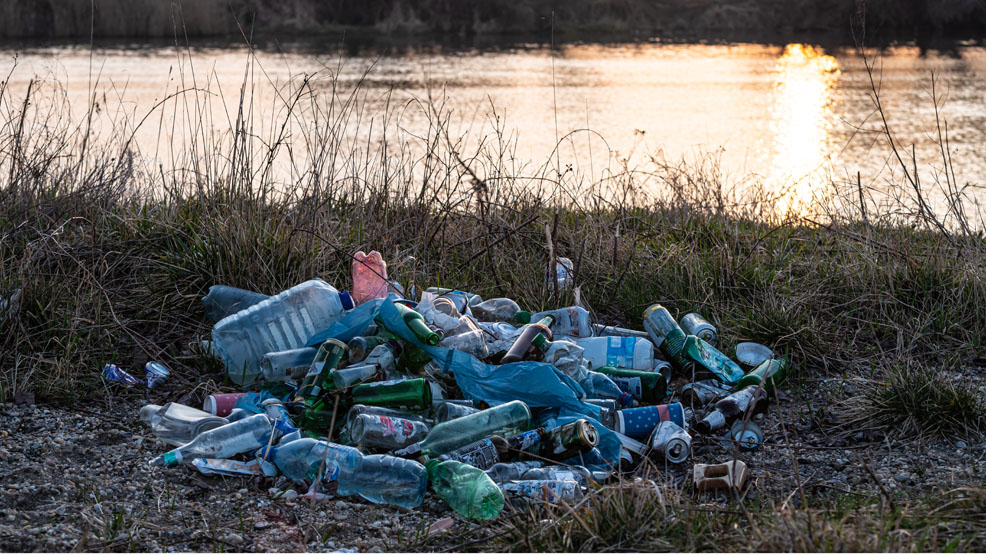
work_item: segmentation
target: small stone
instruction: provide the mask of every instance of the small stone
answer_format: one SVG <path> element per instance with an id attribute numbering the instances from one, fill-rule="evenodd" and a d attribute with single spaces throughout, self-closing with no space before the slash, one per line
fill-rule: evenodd
<path id="1" fill-rule="evenodd" d="M 244 542 L 244 538 L 236 533 L 229 533 L 224 536 L 223 540 L 225 543 L 237 545 Z"/>
<path id="2" fill-rule="evenodd" d="M 956 442 L 956 447 L 962 449 L 964 449 L 968 447 L 967 443 L 961 440 Z"/>
<path id="3" fill-rule="evenodd" d="M 254 528 L 260 530 L 262 530 L 270 527 L 271 525 L 272 524 L 266 521 L 258 521 L 254 523 Z"/>
<path id="4" fill-rule="evenodd" d="M 291 489 L 285 491 L 281 498 L 286 501 L 292 501 L 296 499 L 299 495 L 295 490 Z"/>

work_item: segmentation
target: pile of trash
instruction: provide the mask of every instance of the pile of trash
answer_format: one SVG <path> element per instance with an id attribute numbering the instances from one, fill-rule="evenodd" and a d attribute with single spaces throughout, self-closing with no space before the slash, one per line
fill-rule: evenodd
<path id="1" fill-rule="evenodd" d="M 694 312 L 677 321 L 658 303 L 643 312 L 644 332 L 592 323 L 589 311 L 577 305 L 531 314 L 509 298 L 483 299 L 472 293 L 434 287 L 405 295 L 399 284 L 388 280 L 383 258 L 375 251 L 354 256 L 352 293 L 340 292 L 320 279 L 309 280 L 272 297 L 219 284 L 202 300 L 208 317 L 217 322 L 203 347 L 223 361 L 228 378 L 248 392 L 210 394 L 201 410 L 176 403 L 143 406 L 139 415 L 160 441 L 175 447 L 150 461 L 155 466 L 188 465 L 205 474 L 285 477 L 307 498 L 358 495 L 372 502 L 417 508 L 430 489 L 460 515 L 477 520 L 495 519 L 507 504 L 547 502 L 580 503 L 587 488 L 599 487 L 619 472 L 632 471 L 644 458 L 671 465 L 686 463 L 692 452 L 692 432 L 711 438 L 727 448 L 753 450 L 763 444 L 763 432 L 750 417 L 763 412 L 790 368 L 788 360 L 753 342 L 738 345 L 736 356 L 750 371 L 717 350 L 717 329 Z M 743 461 L 731 460 L 719 465 L 694 465 L 695 489 L 741 488 L 747 473 Z M 151 362 L 142 381 L 111 364 L 104 368 L 103 378 L 125 385 L 155 387 L 168 377 L 167 367 Z M 571 261 L 562 258 L 546 278 L 563 290 L 572 287 Z"/>

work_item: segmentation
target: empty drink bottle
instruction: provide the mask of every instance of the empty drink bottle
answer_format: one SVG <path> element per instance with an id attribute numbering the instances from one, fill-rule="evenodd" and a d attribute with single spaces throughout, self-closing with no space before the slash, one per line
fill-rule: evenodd
<path id="1" fill-rule="evenodd" d="M 357 449 L 311 438 L 303 438 L 291 442 L 283 446 L 265 447 L 261 453 L 262 458 L 276 465 L 280 472 L 297 483 L 324 480 L 331 481 L 338 480 L 340 485 L 351 480 L 363 456 Z"/>
<path id="2" fill-rule="evenodd" d="M 514 503 L 519 503 L 523 504 L 530 500 L 553 502 L 563 501 L 568 504 L 573 505 L 581 501 L 583 497 L 582 488 L 579 482 L 567 480 L 523 480 L 510 482 L 503 485 L 503 493 Z"/>
<path id="3" fill-rule="evenodd" d="M 304 347 L 296 349 L 267 353 L 262 358 L 260 362 L 260 369 L 265 382 L 280 382 L 295 378 L 297 374 L 304 375 L 317 354 L 317 349 L 312 347 Z"/>
<path id="4" fill-rule="evenodd" d="M 695 424 L 696 431 L 705 434 L 716 432 L 724 429 L 733 422 L 747 414 L 748 412 L 752 415 L 766 410 L 768 399 L 764 390 L 758 387 L 749 387 L 733 393 L 717 402 L 713 410 L 708 413 L 703 419 Z"/>
<path id="5" fill-rule="evenodd" d="M 353 364 L 363 361 L 370 353 L 373 349 L 379 345 L 387 342 L 390 338 L 383 335 L 372 335 L 370 336 L 357 336 L 347 342 L 348 354 L 348 363 Z"/>
<path id="6" fill-rule="evenodd" d="M 523 327 L 521 332 L 501 360 L 502 364 L 517 362 L 523 360 L 532 349 L 543 346 L 544 351 L 550 347 L 549 341 L 552 337 L 552 333 L 549 327 L 553 321 L 553 316 L 548 315 L 535 322 L 533 322 Z"/>
<path id="7" fill-rule="evenodd" d="M 597 369 L 597 372 L 607 375 L 621 390 L 632 395 L 638 402 L 650 404 L 659 404 L 667 394 L 667 378 L 662 373 L 638 371 L 604 366 Z"/>
<path id="8" fill-rule="evenodd" d="M 429 328 L 422 315 L 406 305 L 402 303 L 394 303 L 401 317 L 410 330 L 419 340 L 428 345 L 434 346 L 438 344 L 440 340 L 440 336 Z"/>
<path id="9" fill-rule="evenodd" d="M 523 474 L 530 469 L 539 468 L 543 466 L 543 462 L 531 460 L 532 461 L 518 461 L 507 463 L 497 463 L 485 472 L 498 484 L 502 484 L 514 480 L 520 480 Z"/>
<path id="10" fill-rule="evenodd" d="M 422 455 L 431 457 L 443 454 L 470 443 L 494 435 L 512 435 L 531 428 L 531 413 L 526 404 L 521 401 L 513 401 L 456 419 L 435 425 L 425 439 L 395 453 L 399 456 L 411 457 Z"/>
<path id="11" fill-rule="evenodd" d="M 240 453 L 258 449 L 270 442 L 273 431 L 271 422 L 265 414 L 258 414 L 251 417 L 202 432 L 190 442 L 150 460 L 152 466 L 174 466 L 198 457 L 205 458 L 227 458 Z"/>
<path id="12" fill-rule="evenodd" d="M 430 484 L 435 493 L 449 504 L 451 508 L 464 517 L 480 520 L 489 520 L 497 517 L 502 509 L 504 502 L 503 492 L 484 471 L 457 461 L 448 461 L 430 460 L 426 464 Z"/>
<path id="13" fill-rule="evenodd" d="M 356 469 L 348 479 L 339 481 L 338 494 L 343 495 L 357 494 L 374 503 L 390 504 L 412 509 L 420 505 L 427 491 L 428 483 L 428 474 L 425 466 L 416 461 L 385 455 L 364 455 Z"/>
<path id="14" fill-rule="evenodd" d="M 320 347 L 294 397 L 294 402 L 313 402 L 326 392 L 333 391 L 336 387 L 331 377 L 333 370 L 338 367 L 345 353 L 346 347 L 344 343 L 335 339 L 328 339 Z"/>
<path id="15" fill-rule="evenodd" d="M 536 313 L 531 316 L 531 321 L 538 321 L 547 316 L 551 316 L 555 319 L 551 325 L 551 329 L 553 336 L 579 338 L 592 337 L 594 329 L 590 321 L 590 314 L 586 309 L 576 306 L 569 307 Z"/>
<path id="16" fill-rule="evenodd" d="M 598 372 L 588 371 L 584 380 L 580 383 L 587 395 L 595 398 L 608 399 L 614 400 L 620 407 L 628 407 L 633 406 L 634 400 L 633 396 L 629 393 L 624 392 L 609 376 Z"/>
<path id="17" fill-rule="evenodd" d="M 578 482 L 580 486 L 585 487 L 589 485 L 589 480 L 593 478 L 592 472 L 583 466 L 569 466 L 554 465 L 543 467 L 528 469 L 522 473 L 522 477 L 516 479 L 529 480 L 543 480 L 566 481 L 573 481 Z"/>
<path id="18" fill-rule="evenodd" d="M 593 337 L 577 339 L 576 343 L 584 349 L 583 357 L 589 364 L 589 369 L 593 370 L 605 366 L 650 371 L 655 367 L 654 352 L 654 345 L 647 339 L 642 339 L 634 337 L 609 336 L 611 337 Z"/>
<path id="19" fill-rule="evenodd" d="M 362 251 L 357 252 L 352 259 L 353 299 L 357 306 L 369 300 L 386 297 L 388 293 L 387 266 L 380 253 L 374 250 L 367 254 Z"/>
<path id="20" fill-rule="evenodd" d="M 354 403 L 387 407 L 403 407 L 409 410 L 423 410 L 430 408 L 432 400 L 430 384 L 424 378 L 418 378 L 366 383 L 355 386 L 351 391 L 351 398 Z"/>
<path id="21" fill-rule="evenodd" d="M 434 410 L 435 422 L 444 422 L 452 420 L 478 412 L 481 410 L 470 405 L 461 404 L 450 401 L 445 401 L 438 405 Z"/>
<path id="22" fill-rule="evenodd" d="M 425 292 L 442 297 L 451 299 L 455 303 L 458 313 L 465 313 L 468 306 L 481 303 L 484 300 L 478 295 L 453 289 L 434 287 L 428 287 Z"/>
<path id="23" fill-rule="evenodd" d="M 494 298 L 475 305 L 470 306 L 470 309 L 477 320 L 485 322 L 504 322 L 516 325 L 523 325 L 531 322 L 531 313 L 527 311 L 522 311 L 517 303 L 510 299 L 506 298 Z"/>
<path id="24" fill-rule="evenodd" d="M 425 438 L 430 429 L 426 424 L 413 420 L 381 415 L 362 414 L 356 417 L 351 423 L 349 429 L 349 435 L 352 442 L 359 445 L 373 449 L 393 450 L 402 448 Z"/>
<path id="25" fill-rule="evenodd" d="M 164 443 L 174 446 L 181 446 L 191 441 L 202 432 L 222 426 L 229 423 L 226 418 L 218 417 L 206 412 L 177 403 L 168 403 L 163 406 L 149 404 L 141 408 L 139 415 L 142 421 L 149 426 L 157 438 Z"/>
<path id="26" fill-rule="evenodd" d="M 228 316 L 268 299 L 268 295 L 224 285 L 213 285 L 206 296 L 201 299 L 207 318 L 214 323 L 219 321 Z"/>
<path id="27" fill-rule="evenodd" d="M 244 385 L 252 383 L 260 373 L 260 361 L 264 354 L 304 347 L 312 335 L 323 330 L 342 318 L 346 310 L 352 308 L 352 301 L 348 293 L 340 293 L 323 281 L 315 279 L 300 284 L 276 296 L 265 300 L 218 322 L 212 330 L 212 346 L 223 361 L 230 379 L 238 384 Z"/>
<path id="28" fill-rule="evenodd" d="M 789 373 L 790 363 L 787 357 L 766 360 L 753 370 L 741 378 L 737 384 L 735 389 L 739 390 L 758 385 L 762 385 L 769 395 L 773 395 L 775 388 L 785 381 Z"/>

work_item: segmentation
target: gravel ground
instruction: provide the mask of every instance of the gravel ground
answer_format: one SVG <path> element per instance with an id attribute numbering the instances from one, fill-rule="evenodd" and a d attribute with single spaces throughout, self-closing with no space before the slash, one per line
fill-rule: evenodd
<path id="1" fill-rule="evenodd" d="M 148 467 L 147 461 L 164 450 L 136 415 L 144 400 L 128 393 L 121 397 L 107 396 L 103 407 L 75 408 L 26 404 L 0 404 L 0 494 L 3 500 L 0 516 L 0 551 L 322 551 L 373 552 L 399 549 L 403 541 L 420 537 L 435 523 L 453 515 L 441 500 L 429 494 L 423 507 L 413 511 L 371 504 L 356 497 L 336 498 L 321 502 L 271 495 L 271 487 L 289 488 L 282 479 L 230 478 L 201 475 L 189 468 L 161 469 Z M 813 419 L 811 408 L 849 393 L 843 382 L 818 380 L 810 397 L 812 402 L 784 400 L 760 421 L 767 439 L 763 449 L 742 455 L 752 470 L 748 496 L 798 502 L 797 487 L 799 480 L 808 495 L 821 497 L 881 490 L 907 499 L 968 484 L 983 484 L 976 471 L 986 455 L 986 444 L 924 439 L 898 440 L 871 431 L 836 430 L 829 417 Z M 730 452 L 714 441 L 695 438 L 693 461 L 663 469 L 664 479 L 681 488 L 689 488 L 691 462 L 719 462 L 730 459 Z M 471 524 L 455 518 L 452 529 L 460 532 Z M 152 402 L 165 403 L 170 395 L 158 392 Z"/>

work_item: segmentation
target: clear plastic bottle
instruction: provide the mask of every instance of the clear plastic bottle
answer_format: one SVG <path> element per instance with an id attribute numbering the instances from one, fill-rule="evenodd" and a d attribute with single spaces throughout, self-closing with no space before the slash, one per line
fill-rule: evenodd
<path id="1" fill-rule="evenodd" d="M 543 463 L 539 461 L 519 461 L 507 463 L 497 463 L 485 472 L 497 483 L 501 485 L 510 481 L 516 480 L 520 480 L 526 471 L 533 469 L 542 467 Z"/>
<path id="2" fill-rule="evenodd" d="M 472 313 L 479 321 L 490 322 L 505 322 L 517 325 L 523 325 L 531 322 L 531 313 L 527 311 L 522 311 L 516 302 L 508 298 L 493 298 L 474 305 L 470 306 Z"/>
<path id="3" fill-rule="evenodd" d="M 519 501 L 522 504 L 530 500 L 554 502 L 563 501 L 571 506 L 581 501 L 583 497 L 582 488 L 578 481 L 562 480 L 525 480 L 504 483 L 503 493 L 515 503 Z"/>
<path id="4" fill-rule="evenodd" d="M 456 512 L 465 517 L 480 520 L 489 520 L 497 517 L 502 509 L 504 502 L 503 492 L 486 473 L 469 465 L 456 461 L 448 461 L 430 460 L 426 465 L 430 484 L 435 493 L 447 502 Z"/>
<path id="5" fill-rule="evenodd" d="M 594 398 L 609 399 L 613 399 L 622 407 L 629 407 L 633 405 L 633 396 L 624 392 L 606 375 L 589 370 L 586 374 L 586 379 L 580 382 L 587 395 Z"/>
<path id="6" fill-rule="evenodd" d="M 368 455 L 362 457 L 361 462 L 348 480 L 340 480 L 337 492 L 341 495 L 357 494 L 374 503 L 391 504 L 410 509 L 417 507 L 421 504 L 428 488 L 428 474 L 425 466 L 416 461 L 385 455 Z"/>
<path id="7" fill-rule="evenodd" d="M 162 406 L 150 404 L 140 408 L 140 419 L 151 428 L 158 440 L 173 446 L 181 446 L 191 441 L 202 432 L 228 424 L 228 420 L 188 406 L 172 402 Z"/>
<path id="8" fill-rule="evenodd" d="M 575 466 L 571 467 L 558 465 L 553 465 L 537 468 L 527 469 L 522 474 L 520 480 L 543 480 L 566 481 L 573 481 L 578 482 L 580 486 L 587 487 L 590 479 L 593 475 L 588 469 L 582 466 Z"/>
<path id="9" fill-rule="evenodd" d="M 593 337 L 594 327 L 591 325 L 589 312 L 584 308 L 576 306 L 535 313 L 531 317 L 531 321 L 535 322 L 549 315 L 554 317 L 554 321 L 550 327 L 553 335 L 576 338 Z"/>
<path id="10" fill-rule="evenodd" d="M 285 381 L 291 379 L 296 379 L 304 376 L 312 362 L 317 352 L 317 348 L 311 347 L 304 347 L 296 349 L 266 353 L 260 361 L 260 369 L 264 380 L 271 383 Z"/>
<path id="11" fill-rule="evenodd" d="M 387 266 L 380 253 L 375 250 L 367 254 L 362 251 L 357 252 L 353 257 L 352 266 L 353 290 L 352 294 L 356 306 L 369 300 L 386 297 L 388 293 Z"/>
<path id="12" fill-rule="evenodd" d="M 464 313 L 468 306 L 481 303 L 483 299 L 478 295 L 454 289 L 435 287 L 428 287 L 424 292 L 452 299 L 457 309 L 460 313 Z"/>
<path id="13" fill-rule="evenodd" d="M 281 446 L 264 448 L 261 453 L 262 458 L 275 464 L 282 474 L 298 483 L 305 481 L 313 482 L 320 478 L 329 481 L 337 480 L 341 487 L 344 482 L 350 482 L 363 457 L 358 449 L 311 438 L 302 438 Z"/>
<path id="14" fill-rule="evenodd" d="M 447 337 L 438 344 L 441 347 L 465 352 L 477 358 L 482 359 L 489 357 L 490 353 L 486 340 L 486 336 L 485 332 L 479 329 L 474 329 L 469 331 L 452 335 Z"/>
<path id="15" fill-rule="evenodd" d="M 270 419 L 265 414 L 258 414 L 245 419 L 202 432 L 190 442 L 150 460 L 152 466 L 173 466 L 190 461 L 194 458 L 228 458 L 237 454 L 261 448 L 270 441 L 273 428 Z"/>
<path id="16" fill-rule="evenodd" d="M 312 279 L 222 320 L 215 325 L 212 332 L 213 347 L 225 363 L 230 379 L 237 384 L 246 385 L 252 383 L 260 373 L 260 361 L 266 353 L 300 348 L 306 346 L 310 337 L 342 318 L 346 310 L 352 308 L 352 301 L 348 293 L 341 293 L 320 279 Z"/>
<path id="17" fill-rule="evenodd" d="M 584 349 L 583 357 L 589 364 L 589 369 L 593 370 L 605 366 L 650 371 L 655 367 L 655 351 L 653 343 L 649 340 L 632 337 L 609 336 L 611 337 L 598 337 L 580 338 L 575 342 Z"/>
<path id="18" fill-rule="evenodd" d="M 494 434 L 511 435 L 531 428 L 531 413 L 526 404 L 521 401 L 513 401 L 456 419 L 435 425 L 423 441 L 413 444 L 395 454 L 402 456 L 415 456 L 419 454 L 427 456 L 436 456 Z"/>
<path id="19" fill-rule="evenodd" d="M 201 299 L 207 318 L 214 323 L 258 303 L 268 299 L 268 295 L 225 285 L 213 285 L 206 296 Z"/>
<path id="20" fill-rule="evenodd" d="M 379 415 L 363 414 L 358 416 L 350 423 L 349 430 L 350 439 L 353 443 L 373 449 L 393 450 L 402 448 L 412 443 L 423 440 L 428 434 L 430 429 L 425 423 L 409 419 Z"/>

